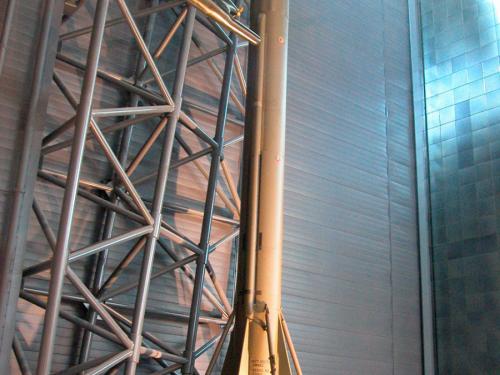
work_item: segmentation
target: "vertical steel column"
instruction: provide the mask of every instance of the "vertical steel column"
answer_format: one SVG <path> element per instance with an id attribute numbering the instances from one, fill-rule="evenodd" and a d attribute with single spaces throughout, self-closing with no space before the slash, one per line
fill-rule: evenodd
<path id="1" fill-rule="evenodd" d="M 92 33 L 87 60 L 87 69 L 85 73 L 81 96 L 75 122 L 75 133 L 72 147 L 67 185 L 63 200 L 63 205 L 59 225 L 59 229 L 56 246 L 51 268 L 51 278 L 49 288 L 48 304 L 45 316 L 40 351 L 38 359 L 37 375 L 49 375 L 51 366 L 54 342 L 56 335 L 61 296 L 66 270 L 74 208 L 78 191 L 78 185 L 87 130 L 91 118 L 92 100 L 104 31 L 109 0 L 100 0 L 97 2 Z"/>
<path id="2" fill-rule="evenodd" d="M 196 13 L 195 8 L 189 6 L 188 12 L 186 20 L 181 48 L 179 55 L 176 74 L 173 91 L 173 97 L 175 108 L 169 118 L 167 125 L 160 162 L 160 166 L 156 183 L 152 209 L 153 223 L 154 228 L 152 233 L 148 236 L 148 240 L 145 247 L 134 314 L 132 332 L 132 338 L 134 345 L 134 352 L 127 362 L 126 371 L 126 375 L 134 375 L 140 358 L 140 347 L 142 340 L 142 332 L 144 324 L 144 317 L 145 313 L 156 244 L 160 234 L 162 211 L 175 133 L 176 127 L 181 110 L 182 96 L 194 24 Z"/>
<path id="3" fill-rule="evenodd" d="M 185 352 L 185 357 L 189 360 L 183 367 L 182 373 L 191 375 L 193 372 L 195 359 L 194 354 L 201 304 L 205 272 L 208 260 L 209 252 L 211 227 L 214 209 L 218 174 L 224 146 L 224 133 L 228 108 L 234 62 L 234 56 L 237 46 L 237 40 L 235 34 L 231 35 L 231 43 L 228 47 L 226 55 L 223 82 L 221 96 L 219 104 L 215 136 L 214 139 L 218 146 L 214 148 L 211 154 L 211 162 L 206 199 L 205 203 L 202 230 L 200 238 L 200 248 L 204 253 L 198 257 L 195 278 L 195 282 L 192 299 Z"/>
<path id="4" fill-rule="evenodd" d="M 60 1 L 52 0 L 45 0 L 39 36 L 37 41 L 36 56 L 33 72 L 29 104 L 25 118 L 20 119 L 22 143 L 22 149 L 18 151 L 18 171 L 15 181 L 11 189 L 11 204 L 9 210 L 8 226 L 5 230 L 4 237 L 0 242 L 0 363 L 8 363 L 15 329 L 15 320 L 17 303 L 21 282 L 21 275 L 26 243 L 26 233 L 31 211 L 31 207 L 36 176 L 36 171 L 39 159 L 42 134 L 47 111 L 48 99 L 52 78 L 52 72 L 55 62 L 56 44 L 63 7 Z M 11 0 L 8 18 L 15 20 L 14 9 L 14 1 Z M 7 33 L 2 35 L 3 43 L 6 43 Z"/>
<path id="5" fill-rule="evenodd" d="M 14 13 L 16 5 L 17 0 L 8 0 L 7 4 L 1 32 L 0 37 L 0 75 L 1 75 L 3 68 L 5 60 L 7 49 L 8 41 L 10 34 L 11 29 L 14 16 Z"/>
<path id="6" fill-rule="evenodd" d="M 108 248 L 97 255 L 94 278 L 92 288 L 93 292 L 96 294 L 103 284 L 104 272 L 108 256 Z M 118 159 L 123 166 L 127 160 L 130 142 L 132 136 L 133 126 L 129 126 L 122 132 L 119 144 L 119 150 Z M 107 209 L 105 214 L 104 227 L 102 237 L 103 240 L 111 238 L 113 231 L 116 215 L 115 211 Z M 83 363 L 89 358 L 93 334 L 90 330 L 85 330 L 81 348 L 79 362 Z M 152 13 L 148 18 L 145 33 L 145 43 L 149 46 L 156 16 L 156 13 Z M 145 67 L 145 60 L 140 52 L 135 71 L 136 79 Z M 138 95 L 133 93 L 130 99 L 130 107 L 137 107 L 139 99 Z M 91 310 L 88 319 L 89 323 L 94 324 L 97 317 L 95 310 Z M 118 203 L 119 197 L 115 194 L 112 199 L 112 203 Z M 157 6 L 159 0 L 151 0 L 151 7 Z M 117 178 L 114 172 L 112 179 L 115 179 L 115 184 L 118 183 Z M 131 116 L 133 119 L 135 116 Z"/>

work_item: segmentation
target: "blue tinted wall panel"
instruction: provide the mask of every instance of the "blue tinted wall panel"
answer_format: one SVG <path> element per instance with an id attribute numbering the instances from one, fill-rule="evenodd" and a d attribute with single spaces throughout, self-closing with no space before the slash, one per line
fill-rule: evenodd
<path id="1" fill-rule="evenodd" d="M 438 366 L 440 374 L 491 374 L 500 372 L 500 333 L 498 324 L 500 287 L 500 80 L 499 66 L 500 20 L 500 2 L 492 0 L 433 1 L 423 0 L 422 5 L 422 28 L 425 77 L 433 248 L 434 288 Z"/>

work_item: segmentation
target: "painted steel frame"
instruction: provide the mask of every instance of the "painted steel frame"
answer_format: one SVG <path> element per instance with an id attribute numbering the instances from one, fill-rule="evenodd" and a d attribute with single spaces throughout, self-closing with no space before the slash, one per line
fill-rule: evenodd
<path id="1" fill-rule="evenodd" d="M 22 277 L 27 278 L 50 269 L 49 290 L 37 290 L 21 286 L 20 298 L 46 310 L 36 375 L 50 374 L 59 317 L 83 329 L 84 333 L 78 364 L 59 373 L 64 374 L 88 374 L 115 373 L 123 365 L 125 374 L 134 375 L 143 358 L 153 358 L 161 368 L 155 374 L 177 373 L 196 374 L 196 358 L 216 346 L 207 374 L 211 372 L 234 321 L 231 304 L 216 276 L 208 257 L 218 246 L 238 236 L 240 201 L 235 183 L 224 160 L 224 147 L 241 141 L 243 136 L 224 142 L 224 128 L 229 121 L 238 122 L 228 117 L 229 100 L 241 110 L 245 109 L 230 86 L 234 74 L 242 91 L 246 94 L 246 82 L 236 50 L 248 44 L 238 42 L 237 35 L 257 44 L 260 38 L 238 21 L 238 15 L 228 14 L 210 0 L 182 1 L 174 0 L 163 2 L 152 0 L 149 8 L 132 13 L 124 0 L 97 0 L 92 26 L 60 35 L 61 42 L 90 32 L 91 38 L 85 65 L 59 52 L 56 59 L 82 71 L 84 78 L 79 101 L 73 96 L 58 72 L 54 70 L 54 82 L 76 112 L 74 116 L 42 139 L 41 156 L 70 146 L 71 152 L 67 173 L 56 172 L 45 168 L 42 160 L 38 173 L 38 178 L 65 189 L 57 232 L 53 231 L 37 199 L 33 198 L 33 211 L 53 253 L 52 259 L 23 269 Z M 194 282 L 193 298 L 189 315 L 162 312 L 162 317 L 186 322 L 188 328 L 184 351 L 180 351 L 143 329 L 148 315 L 147 301 L 151 279 L 178 269 L 183 270 L 185 275 Z M 215 138 L 208 136 L 183 109 L 183 90 L 187 67 L 205 61 L 222 84 L 218 112 L 197 105 L 197 109 L 217 116 Z M 123 22 L 129 26 L 142 57 L 138 62 L 134 79 L 130 80 L 99 68 L 99 60 L 105 28 Z M 165 192 L 170 170 L 192 162 L 208 180 L 204 212 L 170 205 L 165 201 Z M 98 241 L 77 250 L 70 250 L 71 230 L 78 196 L 103 207 L 102 234 Z M 113 177 L 108 184 L 88 181 L 80 176 L 86 141 L 92 137 L 100 147 L 113 170 Z M 132 94 L 127 107 L 97 109 L 93 107 L 96 79 L 102 79 Z M 196 244 L 163 220 L 164 209 L 203 217 L 200 242 Z M 161 46 L 152 54 L 149 48 L 156 13 L 168 9 L 177 10 L 177 20 L 166 33 Z M 130 164 L 126 166 L 133 126 L 150 118 L 159 118 L 158 124 Z M 160 73 L 156 61 L 184 22 L 183 35 L 175 72 Z M 155 142 L 162 139 L 161 158 L 157 172 L 134 181 L 131 177 Z M 141 271 L 137 281 L 126 287 L 111 288 L 122 272 L 140 252 L 144 252 Z M 225 47 L 206 52 L 192 30 L 197 20 L 225 43 Z M 134 245 L 106 280 L 104 271 L 110 247 L 132 240 Z M 96 254 L 91 286 L 87 286 L 72 269 L 71 263 Z M 119 351 L 90 359 L 90 348 L 95 334 L 122 346 Z M 219 324 L 222 332 L 196 349 L 196 335 L 199 324 L 207 322 Z M 179 124 L 187 127 L 207 145 L 205 150 L 194 153 L 176 130 Z M 210 243 L 211 226 L 214 219 L 231 224 L 234 230 L 215 243 Z M 138 290 L 134 307 L 122 306 L 107 299 L 135 288 Z M 153 274 L 154 256 L 159 247 L 172 257 L 174 263 Z M 117 214 L 141 226 L 120 235 L 112 235 Z M 23 374 L 31 374 L 20 340 L 14 336 L 13 349 Z M 86 320 L 60 308 L 66 302 L 89 304 Z M 152 202 L 147 202 L 139 193 L 135 186 L 155 178 L 156 182 Z M 201 301 L 203 295 L 221 312 L 219 318 L 201 316 Z M 220 197 L 236 219 L 215 215 L 214 210 L 216 194 Z M 103 135 L 112 131 L 122 131 L 117 154 Z M 164 243 L 165 238 L 190 251 L 192 255 L 182 258 Z M 172 162 L 172 152 L 175 139 L 189 156 L 176 162 Z M 119 19 L 107 20 L 108 8 L 111 1 L 115 1 L 123 15 Z M 105 129 L 98 124 L 102 117 L 127 117 Z M 222 53 L 226 54 L 224 72 L 220 72 L 211 59 Z M 80 295 L 64 294 L 64 278 L 69 280 Z M 174 73 L 175 77 L 172 95 L 162 77 Z M 203 52 L 202 56 L 189 61 L 189 50 L 193 45 Z M 73 141 L 58 141 L 59 136 L 74 128 Z M 135 19 L 148 16 L 144 34 L 140 31 Z M 210 169 L 208 174 L 198 160 L 211 155 Z M 216 294 L 212 293 L 205 285 L 205 272 L 211 278 Z M 194 274 L 185 266 L 196 261 L 196 270 Z M 222 178 L 230 194 L 229 198 L 220 186 Z M 143 84 L 152 82 L 157 85 L 157 92 Z M 147 70 L 154 76 L 148 82 L 144 77 Z M 138 106 L 139 98 L 149 102 L 147 106 Z M 242 4 L 225 1 L 236 9 Z"/>

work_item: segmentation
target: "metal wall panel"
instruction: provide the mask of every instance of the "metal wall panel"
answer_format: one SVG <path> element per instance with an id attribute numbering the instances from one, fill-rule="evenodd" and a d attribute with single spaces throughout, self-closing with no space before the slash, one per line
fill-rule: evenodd
<path id="1" fill-rule="evenodd" d="M 498 150 L 500 134 L 500 2 L 488 0 L 440 1 L 421 0 L 421 14 L 425 77 L 429 165 L 432 236 L 432 256 L 434 276 L 435 316 L 435 333 L 439 374 L 495 374 L 500 372 L 500 327 L 498 320 L 500 309 L 499 299 L 500 293 L 500 157 Z"/>
<path id="2" fill-rule="evenodd" d="M 419 287 L 411 84 L 407 1 L 317 1 L 292 1 L 290 27 L 285 206 L 284 306 L 305 374 L 421 374 Z"/>

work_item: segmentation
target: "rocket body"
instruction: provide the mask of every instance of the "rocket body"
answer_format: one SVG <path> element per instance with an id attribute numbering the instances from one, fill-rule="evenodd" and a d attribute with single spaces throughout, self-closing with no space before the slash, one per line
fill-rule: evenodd
<path id="1" fill-rule="evenodd" d="M 236 319 L 236 325 L 223 374 L 257 375 L 266 374 L 291 374 L 280 326 L 281 302 L 283 216 L 284 169 L 285 155 L 286 91 L 288 28 L 288 0 L 253 0 L 251 10 L 251 28 L 262 38 L 259 46 L 250 46 L 249 59 L 247 109 L 244 155 L 243 188 L 243 202 L 240 253 L 244 259 L 240 270 L 245 275 L 238 280 L 239 296 Z"/>
<path id="2" fill-rule="evenodd" d="M 271 373 L 269 345 L 273 346 L 273 353 L 278 356 L 279 315 L 281 310 L 283 213 L 284 169 L 285 155 L 286 91 L 288 23 L 288 5 L 286 0 L 273 0 L 269 1 L 256 1 L 258 29 L 261 33 L 262 43 L 258 52 L 260 63 L 262 90 L 260 100 L 254 101 L 254 105 L 263 107 L 254 109 L 262 116 L 257 122 L 260 126 L 260 175 L 258 199 L 258 215 L 255 274 L 255 289 L 253 317 L 256 322 L 249 324 L 248 348 L 249 352 L 249 374 L 254 375 Z M 270 339 L 268 333 L 258 322 L 267 322 L 268 326 Z M 279 374 L 279 357 L 275 361 L 277 374 Z"/>

